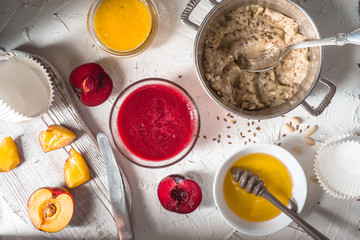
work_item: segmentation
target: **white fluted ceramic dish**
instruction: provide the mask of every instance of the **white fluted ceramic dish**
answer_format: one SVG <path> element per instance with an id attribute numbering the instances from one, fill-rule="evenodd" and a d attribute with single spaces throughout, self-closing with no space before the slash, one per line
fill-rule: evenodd
<path id="1" fill-rule="evenodd" d="M 11 51 L 4 53 L 0 53 L 0 120 L 15 122 L 36 118 L 46 112 L 52 104 L 53 96 L 53 87 L 49 75 L 44 67 L 34 58 L 19 51 Z"/>
<path id="2" fill-rule="evenodd" d="M 314 163 L 314 169 L 317 179 L 324 190 L 329 194 L 334 197 L 342 199 L 352 199 L 360 196 L 360 136 L 353 134 L 352 135 L 348 134 L 343 136 L 337 137 L 330 139 L 323 144 L 318 151 Z"/>

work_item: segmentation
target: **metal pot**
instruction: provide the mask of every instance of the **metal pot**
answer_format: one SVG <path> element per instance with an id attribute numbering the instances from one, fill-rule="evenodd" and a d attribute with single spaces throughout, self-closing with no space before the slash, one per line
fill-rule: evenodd
<path id="1" fill-rule="evenodd" d="M 292 110 L 301 103 L 309 113 L 315 116 L 320 115 L 329 104 L 336 91 L 336 87 L 333 82 L 320 76 L 321 65 L 323 56 L 321 47 L 314 47 L 309 49 L 310 66 L 308 70 L 307 76 L 300 85 L 297 92 L 286 102 L 278 106 L 254 111 L 241 109 L 222 101 L 215 91 L 212 90 L 208 82 L 205 78 L 203 63 L 203 49 L 205 40 L 210 31 L 214 21 L 220 16 L 224 15 L 237 8 L 246 5 L 255 4 L 275 10 L 295 20 L 300 23 L 300 32 L 308 39 L 319 39 L 320 37 L 317 27 L 309 15 L 298 5 L 288 0 L 224 0 L 219 3 L 214 0 L 208 0 L 214 6 L 201 23 L 200 26 L 190 20 L 189 17 L 191 13 L 196 7 L 201 0 L 191 0 L 187 5 L 181 16 L 182 22 L 197 31 L 194 47 L 194 51 L 196 71 L 202 85 L 210 97 L 221 106 L 234 114 L 249 118 L 263 119 L 276 117 Z M 328 87 L 328 92 L 317 108 L 312 108 L 305 100 L 318 81 Z"/>

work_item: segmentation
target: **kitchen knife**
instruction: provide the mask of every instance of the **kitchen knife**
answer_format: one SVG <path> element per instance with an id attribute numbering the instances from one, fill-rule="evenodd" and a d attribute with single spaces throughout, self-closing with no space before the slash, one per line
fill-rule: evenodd
<path id="1" fill-rule="evenodd" d="M 110 200 L 113 212 L 117 227 L 118 234 L 120 240 L 124 240 L 133 239 L 133 233 L 127 203 L 127 199 L 122 178 L 113 152 L 110 144 L 105 134 L 101 132 L 97 134 L 97 139 L 101 154 L 103 158 L 107 177 L 108 183 L 108 187 L 110 198 Z"/>

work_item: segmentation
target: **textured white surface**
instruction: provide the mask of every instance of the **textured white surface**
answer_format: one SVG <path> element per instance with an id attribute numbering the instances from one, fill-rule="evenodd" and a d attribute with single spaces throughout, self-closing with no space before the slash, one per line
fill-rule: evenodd
<path id="1" fill-rule="evenodd" d="M 312 117 L 300 106 L 283 117 L 257 122 L 235 116 L 236 123 L 231 123 L 232 118 L 208 97 L 198 81 L 193 64 L 193 46 L 196 32 L 181 24 L 180 16 L 187 3 L 187 0 L 154 0 L 159 12 L 159 30 L 152 46 L 139 56 L 128 59 L 115 59 L 103 54 L 92 43 L 87 33 L 86 25 L 87 13 L 92 1 L 88 0 L 76 1 L 54 0 L 50 1 L 40 0 L 0 0 L 0 46 L 8 50 L 17 49 L 34 53 L 44 57 L 54 65 L 64 80 L 67 80 L 72 69 L 86 62 L 96 62 L 102 65 L 114 81 L 114 89 L 111 96 L 107 102 L 95 108 L 84 107 L 73 95 L 78 110 L 93 134 L 103 131 L 110 138 L 108 122 L 111 107 L 117 95 L 128 85 L 137 80 L 150 77 L 159 77 L 168 79 L 178 83 L 190 93 L 199 107 L 201 119 L 201 133 L 195 148 L 183 161 L 173 166 L 157 170 L 140 168 L 123 159 L 117 150 L 115 154 L 129 181 L 132 193 L 133 205 L 131 215 L 136 239 L 311 239 L 294 224 L 270 236 L 256 238 L 237 233 L 221 219 L 215 208 L 212 196 L 212 181 L 218 165 L 249 141 L 279 143 L 290 152 L 295 147 L 301 147 L 305 152 L 295 156 L 304 170 L 308 181 L 308 197 L 301 215 L 312 224 L 331 239 L 360 239 L 360 202 L 356 200 L 338 200 L 326 194 L 317 183 L 310 180 L 313 175 L 313 161 L 318 147 L 328 138 L 360 130 L 360 92 L 359 69 L 360 50 L 359 46 L 328 47 L 324 49 L 323 75 L 336 83 L 337 91 L 330 105 L 323 114 L 317 117 Z M 331 36 L 340 32 L 349 32 L 359 26 L 358 2 L 354 0 L 297 0 L 313 18 L 319 29 L 322 36 Z M 185 174 L 197 181 L 203 190 L 203 200 L 199 208 L 193 213 L 186 215 L 171 213 L 162 208 L 157 198 L 156 190 L 158 182 L 164 177 L 174 173 Z M 10 211 L 5 200 L 0 199 L 0 239 L 37 239 L 48 236 L 38 231 L 18 217 L 18 213 Z M 307 145 L 300 129 L 304 131 L 308 125 L 318 124 L 319 130 L 312 136 L 317 142 L 313 148 Z M 293 116 L 300 116 L 303 122 L 295 133 L 289 133 L 281 126 Z M 191 17 L 199 22 L 211 7 L 209 3 L 203 0 Z M 317 105 L 325 93 L 325 88 L 319 84 L 308 99 L 310 104 Z M 79 228 L 79 238 L 86 235 L 86 225 Z M 11 133 L 11 128 L 0 133 L 0 138 Z M 211 139 L 218 139 L 220 133 L 220 143 Z M 242 139 L 240 132 L 246 137 Z M 48 184 L 44 178 L 44 185 Z"/>

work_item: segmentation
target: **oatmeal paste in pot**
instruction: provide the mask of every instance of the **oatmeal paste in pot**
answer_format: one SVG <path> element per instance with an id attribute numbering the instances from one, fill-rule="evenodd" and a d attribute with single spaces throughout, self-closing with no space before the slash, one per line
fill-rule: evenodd
<path id="1" fill-rule="evenodd" d="M 243 58 L 251 57 L 257 53 L 262 49 L 268 49 L 277 44 L 283 47 L 292 44 L 305 41 L 305 37 L 299 33 L 299 26 L 297 22 L 290 18 L 276 11 L 256 5 L 250 5 L 238 8 L 223 16 L 219 17 L 213 26 L 212 30 L 207 36 L 205 41 L 203 62 L 205 73 L 205 77 L 214 91 L 225 101 L 240 108 L 248 110 L 256 110 L 273 107 L 281 104 L 287 101 L 297 90 L 300 83 L 306 78 L 309 65 L 309 54 L 308 49 L 299 49 L 289 52 L 276 67 L 268 71 L 256 73 L 244 71 L 235 63 Z"/>

